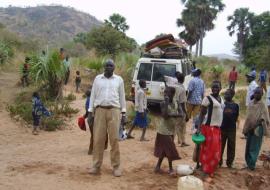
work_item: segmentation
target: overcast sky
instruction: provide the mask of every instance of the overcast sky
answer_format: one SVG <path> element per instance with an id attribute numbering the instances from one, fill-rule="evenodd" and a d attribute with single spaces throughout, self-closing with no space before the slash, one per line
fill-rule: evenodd
<path id="1" fill-rule="evenodd" d="M 0 0 L 0 7 L 5 7 L 10 5 L 23 7 L 26 6 L 47 5 L 52 4 L 60 4 L 64 6 L 70 6 L 75 8 L 78 10 L 86 12 L 94 16 L 98 19 L 102 21 L 114 13 L 118 13 L 125 17 L 130 28 L 127 32 L 127 35 L 136 39 L 136 41 L 140 44 L 150 40 L 158 34 L 163 33 L 172 33 L 176 38 L 180 30 L 176 25 L 176 19 L 180 17 L 181 11 L 183 7 L 180 0 Z M 227 17 L 232 14 L 235 9 L 242 7 L 248 7 L 253 12 L 258 14 L 270 9 L 270 0 L 222 0 L 227 5 L 224 11 L 218 15 L 218 19 L 215 21 L 216 25 L 214 31 L 208 32 L 204 42 L 204 54 L 214 54 L 221 53 L 232 54 L 233 44 L 237 37 L 230 37 L 226 28 L 228 26 Z"/>

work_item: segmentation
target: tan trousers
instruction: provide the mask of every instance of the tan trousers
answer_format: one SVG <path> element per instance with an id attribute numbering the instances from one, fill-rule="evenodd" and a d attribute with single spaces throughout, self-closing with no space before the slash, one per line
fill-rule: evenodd
<path id="1" fill-rule="evenodd" d="M 105 146 L 106 136 L 107 132 L 108 132 L 111 149 L 110 152 L 111 160 L 111 164 L 113 168 L 118 168 L 120 165 L 120 153 L 118 139 L 119 134 L 120 116 L 120 110 L 116 108 L 108 109 L 100 108 L 96 108 L 95 112 L 94 121 L 94 131 L 93 129 L 94 135 L 93 159 L 93 167 L 96 168 L 100 168 L 102 164 L 103 160 L 104 146 Z"/>
<path id="2" fill-rule="evenodd" d="M 201 113 L 200 112 L 200 107 L 202 106 L 198 105 L 195 105 L 187 103 L 187 115 L 190 120 L 192 116 L 193 119 L 197 114 Z"/>
<path id="3" fill-rule="evenodd" d="M 185 142 L 186 128 L 186 124 L 185 117 L 178 119 L 176 127 L 176 132 L 178 143 L 178 144 L 187 143 Z"/>

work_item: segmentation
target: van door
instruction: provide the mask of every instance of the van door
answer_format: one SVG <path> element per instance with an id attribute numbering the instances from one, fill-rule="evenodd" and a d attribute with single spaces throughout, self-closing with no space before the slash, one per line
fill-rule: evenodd
<path id="1" fill-rule="evenodd" d="M 171 64 L 163 63 L 165 64 L 158 63 L 154 63 L 153 70 L 152 80 L 151 85 L 151 93 L 149 96 L 150 99 L 159 100 L 157 101 L 162 101 L 164 98 L 163 91 L 164 93 L 164 75 L 168 76 L 175 77 L 176 67 L 176 65 L 175 64 Z"/>

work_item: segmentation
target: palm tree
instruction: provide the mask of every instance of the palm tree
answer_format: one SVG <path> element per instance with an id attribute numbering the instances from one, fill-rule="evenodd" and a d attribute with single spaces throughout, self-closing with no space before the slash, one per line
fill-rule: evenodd
<path id="1" fill-rule="evenodd" d="M 189 9 L 191 13 L 197 16 L 192 20 L 190 21 L 193 22 L 197 29 L 198 32 L 199 30 L 200 39 L 197 43 L 197 45 L 200 44 L 200 50 L 199 55 L 201 56 L 202 55 L 203 45 L 203 39 L 205 35 L 206 31 L 211 31 L 214 27 L 213 21 L 217 18 L 217 14 L 223 10 L 225 6 L 222 2 L 222 0 L 181 0 L 181 2 L 185 4 L 186 9 Z"/>
<path id="2" fill-rule="evenodd" d="M 183 39 L 190 47 L 190 53 L 192 50 L 192 46 L 196 44 L 196 57 L 198 54 L 198 43 L 200 36 L 198 28 L 195 21 L 197 16 L 195 11 L 194 13 L 191 9 L 185 9 L 182 11 L 181 18 L 182 19 L 177 19 L 176 23 L 178 27 L 184 27 L 184 30 L 179 33 L 179 37 Z"/>
<path id="3" fill-rule="evenodd" d="M 239 8 L 234 11 L 233 15 L 232 15 L 228 17 L 228 21 L 230 21 L 230 25 L 227 28 L 229 32 L 230 37 L 231 36 L 237 32 L 237 44 L 239 48 L 239 52 L 240 60 L 241 62 L 243 59 L 243 51 L 245 44 L 245 42 L 247 38 L 250 34 L 252 23 L 254 17 L 254 13 L 249 12 L 249 9 L 247 8 Z"/>
<path id="4" fill-rule="evenodd" d="M 196 26 L 195 27 L 194 22 L 190 22 L 194 19 L 190 18 L 195 16 L 195 15 L 188 12 L 188 10 L 187 9 L 182 12 L 182 19 L 177 19 L 177 21 L 176 23 L 178 27 L 184 27 L 184 30 L 179 33 L 179 37 L 185 41 L 189 46 L 190 53 L 191 51 L 192 53 L 192 46 L 196 44 L 198 41 L 200 36 Z"/>
<path id="5" fill-rule="evenodd" d="M 105 24 L 109 26 L 111 26 L 117 30 L 122 32 L 125 33 L 125 31 L 129 29 L 129 25 L 127 25 L 126 20 L 126 18 L 121 15 L 117 13 L 115 13 L 109 17 L 109 20 L 106 20 L 105 18 Z"/>

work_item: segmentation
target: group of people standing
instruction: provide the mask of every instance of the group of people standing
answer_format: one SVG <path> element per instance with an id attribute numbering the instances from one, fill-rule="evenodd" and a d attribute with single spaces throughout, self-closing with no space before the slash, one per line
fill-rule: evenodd
<path id="1" fill-rule="evenodd" d="M 193 124 L 194 132 L 203 134 L 206 140 L 200 145 L 199 158 L 200 165 L 202 170 L 206 176 L 206 180 L 211 180 L 217 167 L 223 165 L 223 152 L 227 143 L 227 156 L 226 165 L 232 169 L 235 156 L 236 138 L 236 125 L 239 115 L 239 105 L 233 101 L 235 83 L 237 79 L 237 73 L 230 74 L 230 79 L 236 79 L 234 82 L 229 79 L 229 84 L 230 88 L 225 91 L 224 99 L 219 95 L 222 88 L 220 81 L 213 81 L 211 87 L 211 93 L 205 97 L 205 86 L 204 81 L 200 78 L 201 73 L 200 69 L 194 69 L 192 72 L 193 77 L 188 86 L 187 91 L 187 95 L 184 85 L 185 76 L 177 71 L 175 75 L 176 79 L 172 85 L 165 82 L 164 100 L 160 104 L 162 116 L 160 122 L 156 127 L 157 132 L 155 141 L 154 154 L 158 159 L 154 172 L 161 173 L 161 164 L 165 157 L 168 159 L 169 167 L 169 174 L 174 175 L 172 161 L 182 158 L 178 154 L 174 140 L 174 135 L 178 136 L 177 141 L 181 147 L 190 146 L 185 142 L 186 126 L 186 122 L 191 118 Z M 118 141 L 120 122 L 126 121 L 126 104 L 123 79 L 119 76 L 114 74 L 115 66 L 113 60 L 106 60 L 104 68 L 104 73 L 97 76 L 94 81 L 91 92 L 88 95 L 88 101 L 86 104 L 87 115 L 89 125 L 92 126 L 92 137 L 89 150 L 93 156 L 93 164 L 89 172 L 91 174 L 96 174 L 100 173 L 104 152 L 108 139 L 111 146 L 111 162 L 113 169 L 113 175 L 117 177 L 122 175 L 120 167 L 120 153 Z M 262 99 L 263 91 L 255 82 L 254 71 L 246 75 L 249 84 L 247 94 L 247 118 L 244 125 L 243 132 L 246 138 L 246 147 L 245 158 L 247 166 L 250 170 L 254 170 L 262 142 L 263 135 L 266 134 L 269 123 L 269 116 L 267 107 Z M 148 125 L 147 114 L 146 81 L 140 79 L 135 100 L 135 105 L 136 115 L 132 126 L 127 135 L 128 138 L 133 138 L 132 132 L 136 125 L 143 129 L 140 141 L 148 141 L 145 137 L 146 129 Z M 232 71 L 235 72 L 235 66 Z"/>
<path id="2" fill-rule="evenodd" d="M 223 165 L 223 153 L 227 143 L 227 156 L 226 165 L 232 169 L 235 156 L 236 138 L 236 125 L 239 115 L 239 105 L 233 101 L 235 91 L 231 87 L 225 91 L 224 99 L 219 95 L 222 88 L 220 81 L 213 81 L 211 85 L 211 93 L 205 97 L 205 86 L 204 81 L 200 78 L 201 72 L 199 68 L 192 71 L 193 78 L 188 85 L 187 92 L 183 84 L 185 79 L 184 73 L 176 72 L 171 84 L 165 82 L 164 99 L 160 104 L 162 116 L 160 122 L 156 127 L 157 131 L 154 148 L 154 154 L 158 159 L 154 172 L 162 174 L 161 165 L 165 157 L 168 159 L 169 167 L 169 174 L 174 176 L 175 172 L 173 169 L 172 162 L 181 158 L 177 151 L 173 136 L 178 135 L 177 141 L 181 147 L 189 146 L 186 142 L 185 138 L 186 130 L 186 122 L 193 118 L 193 133 L 200 133 L 205 136 L 205 141 L 199 147 L 199 160 L 200 166 L 205 175 L 205 180 L 211 180 L 217 167 Z M 100 173 L 103 160 L 103 154 L 109 141 L 111 147 L 110 154 L 113 171 L 113 176 L 119 177 L 122 175 L 120 164 L 119 133 L 119 125 L 126 122 L 126 104 L 124 86 L 124 82 L 122 78 L 114 73 L 115 65 L 112 59 L 108 59 L 104 65 L 104 73 L 96 76 L 92 86 L 91 92 L 87 91 L 87 100 L 85 105 L 86 113 L 84 117 L 88 119 L 91 135 L 90 144 L 88 153 L 93 155 L 93 163 L 89 173 L 94 174 Z M 262 99 L 263 93 L 263 89 L 256 84 L 256 75 L 253 71 L 246 75 L 249 84 L 248 88 L 246 101 L 247 109 L 247 117 L 243 129 L 243 133 L 246 139 L 246 145 L 245 158 L 247 166 L 250 170 L 254 170 L 258 156 L 262 143 L 263 136 L 267 135 L 269 123 L 269 113 L 267 107 Z M 141 141 L 148 141 L 145 137 L 146 129 L 148 125 L 147 114 L 146 81 L 140 79 L 135 100 L 135 106 L 136 114 L 133 125 L 127 134 L 128 138 L 133 138 L 131 134 L 136 125 L 142 128 Z M 41 115 L 50 115 L 40 100 L 38 93 L 33 93 L 33 108 L 34 128 L 33 133 L 36 134 Z M 270 102 L 270 96 L 267 95 L 268 102 Z"/>

